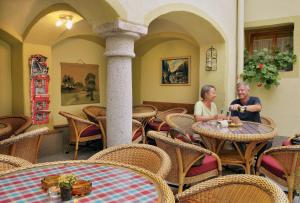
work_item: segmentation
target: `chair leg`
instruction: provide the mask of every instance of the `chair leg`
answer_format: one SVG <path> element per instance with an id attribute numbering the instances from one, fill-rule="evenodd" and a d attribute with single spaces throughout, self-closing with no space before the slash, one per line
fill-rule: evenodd
<path id="1" fill-rule="evenodd" d="M 293 202 L 293 196 L 294 188 L 292 186 L 288 186 L 288 196 L 289 202 L 293 203 L 291 202 Z"/>
<path id="2" fill-rule="evenodd" d="M 76 142 L 75 146 L 74 157 L 73 159 L 76 160 L 78 159 L 78 148 L 79 142 Z"/>
<path id="3" fill-rule="evenodd" d="M 179 183 L 178 188 L 178 194 L 182 192 L 183 190 L 183 184 L 181 183 Z"/>

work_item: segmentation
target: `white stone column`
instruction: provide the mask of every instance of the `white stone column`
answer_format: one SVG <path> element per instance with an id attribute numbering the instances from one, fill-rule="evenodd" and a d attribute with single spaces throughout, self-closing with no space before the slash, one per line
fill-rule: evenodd
<path id="1" fill-rule="evenodd" d="M 146 34 L 148 30 L 145 26 L 134 24 L 120 20 L 116 20 L 116 21 L 99 26 L 94 27 L 95 32 L 106 38 L 106 47 L 105 54 L 107 57 L 107 111 L 106 117 L 107 121 L 106 123 L 107 139 L 107 147 L 122 144 L 127 144 L 131 143 L 132 125 L 132 58 L 135 57 L 134 50 L 134 41 L 142 35 Z"/>
<path id="2" fill-rule="evenodd" d="M 237 14 L 238 12 L 237 19 L 237 76 L 238 78 L 243 71 L 244 63 L 244 24 L 244 0 L 238 0 L 237 3 L 238 4 L 237 9 L 238 9 Z"/>

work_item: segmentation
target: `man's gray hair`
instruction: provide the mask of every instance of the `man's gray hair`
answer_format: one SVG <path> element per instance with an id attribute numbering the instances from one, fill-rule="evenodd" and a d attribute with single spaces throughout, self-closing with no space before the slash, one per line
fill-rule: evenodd
<path id="1" fill-rule="evenodd" d="M 241 81 L 237 83 L 237 88 L 242 87 L 242 86 L 246 88 L 248 90 L 250 90 L 250 88 L 249 84 L 243 81 Z"/>
<path id="2" fill-rule="evenodd" d="M 249 84 L 243 81 L 239 82 L 238 82 L 236 86 L 237 89 L 241 87 L 244 87 L 248 90 L 250 90 L 250 88 Z"/>

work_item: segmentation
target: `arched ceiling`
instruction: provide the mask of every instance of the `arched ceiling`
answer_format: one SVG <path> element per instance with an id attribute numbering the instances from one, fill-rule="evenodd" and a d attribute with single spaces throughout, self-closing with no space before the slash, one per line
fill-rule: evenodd
<path id="1" fill-rule="evenodd" d="M 81 0 L 26 0 L 0 0 L 0 29 L 5 30 L 11 34 L 16 38 L 22 40 L 25 32 L 25 36 L 30 31 L 34 24 L 46 15 L 53 12 L 57 11 L 64 10 L 72 11 L 76 13 L 86 20 L 86 22 L 92 26 L 102 24 L 111 21 L 121 16 L 117 13 L 107 1 L 103 0 L 87 0 L 89 1 Z M 118 10 L 122 10 L 122 8 L 118 8 Z"/>
<path id="2" fill-rule="evenodd" d="M 160 16 L 151 22 L 148 29 L 148 33 L 149 34 L 137 41 L 135 51 L 136 49 L 137 54 L 142 55 L 155 46 L 163 42 L 174 40 L 183 40 L 192 45 L 198 47 L 205 44 L 209 44 L 224 43 L 224 40 L 222 36 L 213 25 L 206 20 L 194 14 L 183 11 L 177 11 L 175 12 L 171 12 Z"/>
<path id="3" fill-rule="evenodd" d="M 89 30 L 89 27 L 82 17 L 75 13 L 70 11 L 57 11 L 48 14 L 42 18 L 32 26 L 31 30 L 28 32 L 27 37 L 23 40 L 26 42 L 37 44 L 47 45 L 51 45 L 55 43 L 60 37 L 62 35 L 65 33 L 74 33 L 73 29 L 78 29 L 76 25 L 85 24 L 86 28 L 85 30 Z M 59 19 L 60 14 L 61 15 L 69 15 L 73 16 L 73 27 L 70 31 L 64 26 L 56 27 L 55 24 L 56 20 Z"/>
<path id="4" fill-rule="evenodd" d="M 225 41 L 222 36 L 213 25 L 203 18 L 191 13 L 182 11 L 175 11 L 177 12 L 172 12 L 162 15 L 150 23 L 149 28 L 149 33 L 160 32 L 163 28 L 163 30 L 170 29 L 170 24 L 174 26 L 171 27 L 175 27 L 176 24 L 176 29 L 192 37 L 197 41 L 199 45 L 204 44 L 217 43 L 221 43 Z"/>

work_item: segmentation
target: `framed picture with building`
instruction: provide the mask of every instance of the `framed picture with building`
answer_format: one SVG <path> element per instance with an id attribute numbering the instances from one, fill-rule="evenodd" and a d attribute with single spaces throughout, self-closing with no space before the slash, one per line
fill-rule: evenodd
<path id="1" fill-rule="evenodd" d="M 185 57 L 178 57 L 166 58 L 162 58 L 161 63 L 161 85 L 190 85 L 190 78 L 191 66 L 190 68 L 191 61 L 191 57 L 187 56 Z"/>

